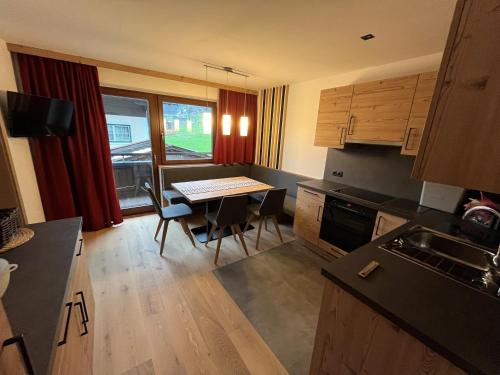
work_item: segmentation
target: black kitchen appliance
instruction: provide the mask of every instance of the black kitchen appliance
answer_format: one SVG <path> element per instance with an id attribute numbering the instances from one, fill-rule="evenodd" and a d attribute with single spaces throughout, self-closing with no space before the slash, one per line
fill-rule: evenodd
<path id="1" fill-rule="evenodd" d="M 320 232 L 320 238 L 346 252 L 350 252 L 371 241 L 374 226 L 377 214 L 377 210 L 334 197 L 327 196 L 325 202 L 321 227 Z"/>

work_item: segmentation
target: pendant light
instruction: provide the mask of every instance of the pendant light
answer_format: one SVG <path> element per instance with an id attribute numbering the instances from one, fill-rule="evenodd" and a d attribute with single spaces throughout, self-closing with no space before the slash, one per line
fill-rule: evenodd
<path id="1" fill-rule="evenodd" d="M 225 135 L 230 135 L 231 133 L 231 116 L 228 112 L 228 72 L 226 72 L 226 109 L 225 113 L 222 118 L 222 134 Z"/>
<path id="2" fill-rule="evenodd" d="M 175 132 L 178 132 L 180 129 L 180 120 L 178 119 L 174 119 L 174 128 Z"/>
<path id="3" fill-rule="evenodd" d="M 192 132 L 192 122 L 191 120 L 187 120 L 186 123 L 187 132 Z"/>
<path id="4" fill-rule="evenodd" d="M 212 114 L 209 110 L 208 101 L 208 87 L 207 84 L 205 88 L 206 90 L 206 110 L 203 112 L 202 116 L 202 120 L 203 134 L 207 135 L 211 134 L 212 130 L 212 118 L 213 118 Z M 205 75 L 205 81 L 208 81 L 208 66 L 205 65 L 206 74 Z"/>
<path id="5" fill-rule="evenodd" d="M 246 115 L 246 106 L 247 82 L 247 78 L 245 75 L 245 87 L 244 106 L 244 112 L 243 116 L 240 117 L 240 136 L 244 137 L 248 136 L 249 120 L 249 119 Z"/>

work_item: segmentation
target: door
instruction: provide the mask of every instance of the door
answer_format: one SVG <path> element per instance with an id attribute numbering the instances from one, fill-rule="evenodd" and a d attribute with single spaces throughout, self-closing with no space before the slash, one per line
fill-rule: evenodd
<path id="1" fill-rule="evenodd" d="M 412 175 L 418 179 L 500 194 L 500 62 L 500 0 L 474 0 L 458 2 L 444 54 L 422 141 Z"/>
<path id="2" fill-rule="evenodd" d="M 393 145 L 402 145 L 418 78 L 418 75 L 408 76 L 364 83 L 354 85 L 353 95 L 346 139 L 348 142 L 361 143 L 371 143 Z"/>
<path id="3" fill-rule="evenodd" d="M 322 146 L 336 148 L 344 148 L 353 91 L 353 85 L 322 90 L 320 95 L 320 99 L 314 144 L 316 146 Z"/>
<path id="4" fill-rule="evenodd" d="M 437 72 L 427 72 L 419 75 L 418 81 L 405 135 L 401 152 L 404 155 L 417 155 L 424 128 L 437 79 Z"/>
<path id="5" fill-rule="evenodd" d="M 152 129 L 153 117 L 156 118 L 156 102 L 150 94 L 131 91 L 106 88 L 101 88 L 102 93 L 108 132 L 114 178 L 120 207 L 124 213 L 136 213 L 151 210 L 152 204 L 149 195 L 142 188 L 147 181 L 154 189 L 157 185 L 155 175 L 155 147 Z"/>

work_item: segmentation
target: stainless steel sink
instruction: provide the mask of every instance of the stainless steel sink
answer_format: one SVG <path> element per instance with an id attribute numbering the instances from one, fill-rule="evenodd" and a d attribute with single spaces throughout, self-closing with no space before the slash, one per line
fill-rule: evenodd
<path id="1" fill-rule="evenodd" d="M 422 226 L 415 226 L 379 247 L 410 259 L 427 267 L 493 295 L 500 296 L 500 269 L 493 264 L 494 251 L 459 238 L 454 237 Z"/>
<path id="2" fill-rule="evenodd" d="M 463 241 L 459 239 L 440 233 L 424 227 L 413 227 L 410 231 L 403 234 L 402 238 L 416 248 L 428 251 L 446 258 L 483 271 L 488 271 L 493 265 L 493 253 L 480 247 Z"/>

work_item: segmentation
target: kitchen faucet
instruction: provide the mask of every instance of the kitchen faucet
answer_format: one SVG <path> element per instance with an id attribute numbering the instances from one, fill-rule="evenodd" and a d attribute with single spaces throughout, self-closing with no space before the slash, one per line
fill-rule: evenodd
<path id="1" fill-rule="evenodd" d="M 475 206 L 469 209 L 463 214 L 462 219 L 465 220 L 473 213 L 479 211 L 484 211 L 488 212 L 492 214 L 496 217 L 489 226 L 491 229 L 498 230 L 500 221 L 500 213 L 494 209 L 488 206 L 481 205 L 479 206 Z M 477 220 L 471 220 L 478 223 L 482 223 L 476 219 Z"/>

